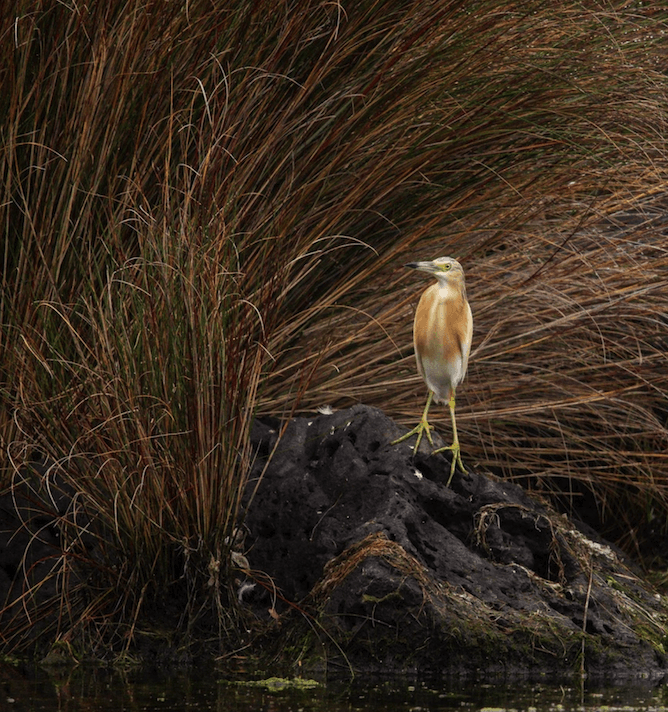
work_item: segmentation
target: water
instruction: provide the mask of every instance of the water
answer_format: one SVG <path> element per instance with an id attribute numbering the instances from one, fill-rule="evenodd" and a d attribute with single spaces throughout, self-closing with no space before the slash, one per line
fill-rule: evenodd
<path id="1" fill-rule="evenodd" d="M 512 710 L 532 712 L 554 712 L 602 710 L 609 712 L 633 710 L 668 710 L 668 687 L 641 681 L 615 687 L 601 687 L 596 685 L 502 684 L 447 682 L 417 682 L 404 679 L 337 681 L 302 690 L 291 688 L 276 690 L 233 683 L 216 671 L 200 672 L 129 672 L 84 668 L 56 672 L 37 668 L 23 669 L 0 663 L 0 710 L 15 712 L 39 711 L 52 712 L 125 712 L 167 712 L 188 710 L 226 712 L 385 712 L 425 712 L 433 710 L 457 710 L 461 712 Z"/>

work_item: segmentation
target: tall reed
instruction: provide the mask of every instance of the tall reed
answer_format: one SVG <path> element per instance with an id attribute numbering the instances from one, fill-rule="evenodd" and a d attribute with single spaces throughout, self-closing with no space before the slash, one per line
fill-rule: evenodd
<path id="1" fill-rule="evenodd" d="M 355 4 L 238 2 L 233 8 L 212 8 L 209 2 L 128 1 L 87 6 L 20 2 L 0 10 L 1 147 L 2 289 L 0 296 L 0 431 L 7 484 L 34 457 L 46 457 L 93 521 L 98 554 L 91 556 L 73 515 L 63 523 L 71 545 L 59 573 L 90 570 L 94 587 L 71 586 L 67 596 L 44 603 L 59 608 L 48 635 L 118 647 L 129 645 L 151 602 L 184 595 L 184 630 L 208 610 L 221 621 L 221 638 L 236 627 L 232 543 L 251 462 L 248 431 L 255 412 L 283 413 L 362 399 L 410 421 L 424 396 L 410 366 L 410 304 L 417 288 L 398 267 L 409 257 L 454 253 L 466 262 L 478 338 L 469 381 L 462 390 L 462 440 L 472 457 L 511 476 L 527 472 L 547 483 L 557 462 L 585 451 L 596 441 L 596 426 L 581 440 L 602 407 L 612 414 L 604 446 L 565 473 L 613 496 L 619 482 L 606 475 L 615 456 L 634 469 L 638 454 L 656 447 L 662 430 L 646 426 L 647 401 L 629 409 L 630 398 L 663 393 L 655 336 L 664 264 L 638 236 L 593 227 L 599 218 L 637 209 L 662 190 L 664 80 L 653 60 L 663 43 L 659 14 L 620 3 L 562 3 L 545 11 L 541 3 L 361 1 Z M 643 477 L 644 494 L 662 508 L 661 487 Z M 650 259 L 655 268 L 650 289 L 634 287 Z M 16 618 L 6 638 L 18 645 L 28 623 Z M 610 346 L 633 332 L 635 347 Z M 625 412 L 635 427 L 624 431 L 620 414 Z M 601 385 L 614 372 L 615 388 Z"/>

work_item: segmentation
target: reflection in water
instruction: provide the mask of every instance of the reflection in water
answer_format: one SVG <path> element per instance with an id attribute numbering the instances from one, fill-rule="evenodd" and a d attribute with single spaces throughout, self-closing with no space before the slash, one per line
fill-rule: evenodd
<path id="1" fill-rule="evenodd" d="M 609 710 L 668 710 L 668 687 L 643 681 L 612 687 L 566 685 L 532 684 L 492 684 L 442 680 L 418 681 L 403 678 L 331 681 L 306 689 L 288 688 L 276 691 L 260 686 L 239 684 L 213 669 L 206 671 L 123 671 L 82 667 L 66 670 L 45 670 L 39 667 L 27 668 L 0 663 L 0 710 L 39 710 L 45 712 L 134 712 L 208 710 L 236 712 L 299 712 L 372 712 L 445 710 L 474 711 L 483 709 L 540 711 L 595 710 L 605 707 Z"/>

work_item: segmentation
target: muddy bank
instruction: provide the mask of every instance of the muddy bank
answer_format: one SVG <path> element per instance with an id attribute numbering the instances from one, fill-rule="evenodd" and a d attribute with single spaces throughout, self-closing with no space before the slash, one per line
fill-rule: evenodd
<path id="1" fill-rule="evenodd" d="M 244 545 L 238 550 L 234 594 L 249 632 L 242 644 L 246 653 L 304 669 L 471 674 L 574 674 L 663 676 L 667 670 L 668 617 L 665 600 L 650 589 L 623 554 L 582 524 L 576 525 L 518 487 L 474 472 L 456 473 L 449 488 L 450 455 L 430 455 L 426 445 L 414 456 L 409 443 L 388 444 L 403 431 L 380 411 L 363 405 L 335 413 L 291 420 L 278 442 L 279 422 L 258 420 L 251 435 L 257 455 L 248 487 Z M 39 605 L 61 595 L 63 585 L 85 588 L 91 579 L 74 563 L 67 578 L 54 573 L 64 560 L 60 533 L 66 512 L 79 512 L 78 527 L 85 532 L 97 530 L 92 514 L 74 508 L 78 493 L 59 484 L 46 466 L 37 466 L 0 499 L 0 595 L 5 605 L 0 627 L 25 615 L 34 617 L 25 635 L 40 632 Z M 191 660 L 216 636 L 219 621 L 204 617 L 186 649 L 179 634 L 184 606 L 175 587 L 163 601 L 151 605 L 152 622 L 138 621 L 134 629 L 135 653 Z M 94 560 L 103 535 L 79 538 L 88 561 Z"/>

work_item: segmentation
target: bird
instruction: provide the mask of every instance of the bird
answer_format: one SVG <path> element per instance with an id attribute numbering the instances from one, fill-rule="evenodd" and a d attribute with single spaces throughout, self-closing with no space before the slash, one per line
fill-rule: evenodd
<path id="1" fill-rule="evenodd" d="M 466 296 L 465 275 L 460 263 L 452 257 L 439 257 L 434 260 L 408 263 L 406 267 L 433 275 L 437 281 L 426 289 L 421 296 L 415 313 L 413 334 L 414 348 L 418 371 L 428 389 L 427 401 L 420 421 L 416 427 L 390 444 L 395 445 L 417 435 L 414 452 L 418 451 L 423 434 L 427 437 L 433 449 L 434 445 L 430 432 L 433 426 L 428 423 L 428 414 L 431 403 L 447 403 L 450 411 L 453 435 L 452 445 L 433 450 L 433 454 L 449 450 L 452 454 L 450 476 L 446 485 L 450 485 L 457 465 L 465 472 L 461 457 L 455 417 L 455 391 L 466 375 L 471 345 L 473 326 L 472 312 Z"/>

